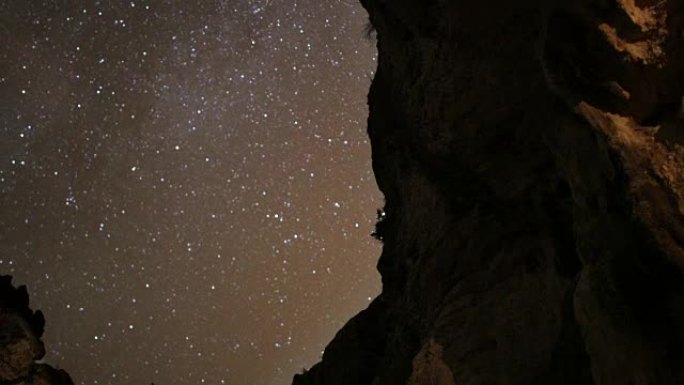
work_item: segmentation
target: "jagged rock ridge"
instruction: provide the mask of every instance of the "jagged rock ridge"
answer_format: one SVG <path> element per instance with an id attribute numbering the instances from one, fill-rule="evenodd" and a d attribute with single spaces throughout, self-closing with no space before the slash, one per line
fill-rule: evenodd
<path id="1" fill-rule="evenodd" d="M 45 349 L 41 338 L 44 331 L 45 319 L 41 311 L 32 311 L 29 307 L 29 295 L 25 286 L 15 288 L 12 284 L 12 276 L 0 276 L 0 385 L 74 385 L 66 371 L 56 369 L 46 364 L 35 362 L 42 359 L 45 354 Z"/>
<path id="2" fill-rule="evenodd" d="M 379 62 L 369 95 L 368 132 L 372 142 L 374 172 L 387 201 L 376 234 L 385 242 L 378 266 L 383 279 L 383 294 L 342 329 L 326 349 L 321 363 L 294 378 L 294 385 L 563 384 L 571 385 L 684 384 L 684 2 L 680 0 L 439 1 L 397 0 L 362 0 L 377 34 Z"/>

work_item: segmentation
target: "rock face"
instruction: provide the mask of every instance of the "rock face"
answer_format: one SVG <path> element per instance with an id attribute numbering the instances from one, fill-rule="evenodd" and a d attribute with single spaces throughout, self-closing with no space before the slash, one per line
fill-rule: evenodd
<path id="1" fill-rule="evenodd" d="M 45 349 L 43 343 L 40 339 L 43 333 L 45 322 L 43 315 L 40 311 L 33 312 L 29 307 L 29 297 L 25 285 L 16 288 L 12 285 L 10 276 L 0 276 L 0 384 L 34 385 L 74 385 L 67 372 L 55 369 L 48 365 L 35 362 L 45 356 Z"/>
<path id="2" fill-rule="evenodd" d="M 374 175 L 387 201 L 376 231 L 385 244 L 378 265 L 383 281 L 382 294 L 338 333 L 325 351 L 322 362 L 294 379 L 294 385 L 369 385 L 584 384 L 611 385 L 684 384 L 684 0 L 485 0 L 477 1 L 361 0 L 377 33 L 379 62 L 369 95 L 368 132 L 372 142 Z"/>

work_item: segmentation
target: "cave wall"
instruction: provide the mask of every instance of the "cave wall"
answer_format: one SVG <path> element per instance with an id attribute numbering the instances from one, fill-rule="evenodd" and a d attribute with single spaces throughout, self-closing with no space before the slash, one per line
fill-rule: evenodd
<path id="1" fill-rule="evenodd" d="M 374 172 L 387 202 L 376 231 L 384 246 L 378 264 L 384 287 L 379 297 L 340 331 L 326 349 L 322 361 L 306 373 L 294 376 L 294 385 L 325 384 L 426 384 L 684 384 L 684 2 L 680 0 L 467 1 L 362 0 L 377 35 L 378 68 L 369 93 L 368 133 L 372 144 Z"/>

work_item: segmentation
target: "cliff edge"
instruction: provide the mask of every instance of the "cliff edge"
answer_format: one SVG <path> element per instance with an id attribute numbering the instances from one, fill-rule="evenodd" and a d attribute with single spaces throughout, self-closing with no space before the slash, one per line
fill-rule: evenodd
<path id="1" fill-rule="evenodd" d="M 447 385 L 506 384 L 611 385 L 684 384 L 684 3 L 680 0 L 526 0 L 522 1 L 362 0 L 377 34 L 378 68 L 370 89 L 368 126 L 376 180 L 387 200 L 376 230 L 384 245 L 378 264 L 384 291 L 369 307 L 351 320 L 326 348 L 321 363 L 294 377 L 294 385 Z"/>

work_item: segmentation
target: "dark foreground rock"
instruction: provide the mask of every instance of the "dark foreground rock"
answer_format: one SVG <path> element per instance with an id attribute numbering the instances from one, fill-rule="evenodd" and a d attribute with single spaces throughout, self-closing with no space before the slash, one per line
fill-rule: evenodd
<path id="1" fill-rule="evenodd" d="M 378 37 L 379 65 L 370 90 L 368 130 L 372 143 L 374 172 L 387 201 L 376 234 L 385 243 L 378 267 L 383 279 L 383 293 L 365 310 L 347 324 L 325 350 L 322 362 L 294 379 L 294 385 L 445 385 L 508 384 L 611 385 L 684 384 L 684 39 L 684 0 L 486 0 L 476 1 L 362 0 Z"/>
<path id="2" fill-rule="evenodd" d="M 46 364 L 36 362 L 45 356 L 45 349 L 41 337 L 44 331 L 45 319 L 40 311 L 33 312 L 29 307 L 29 296 L 25 286 L 15 288 L 12 284 L 10 276 L 0 276 L 0 385 L 14 384 L 19 385 L 74 385 L 66 371 L 55 369 Z"/>

